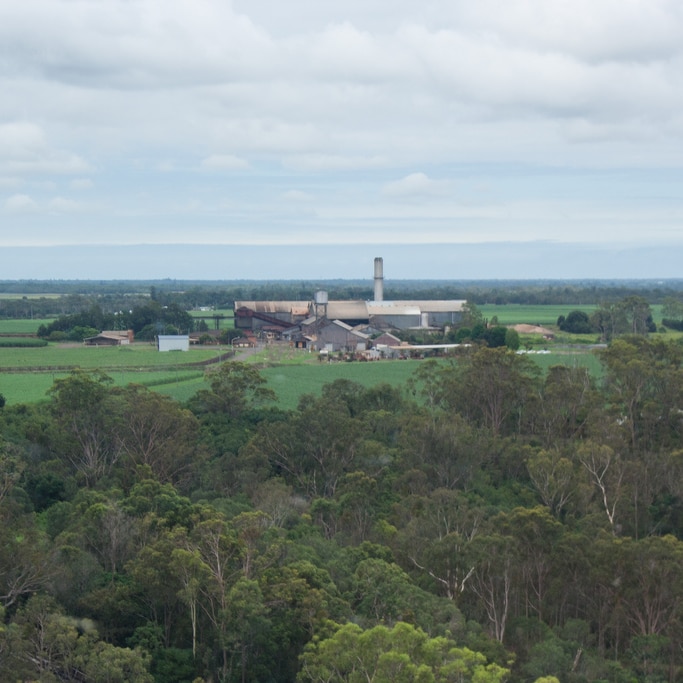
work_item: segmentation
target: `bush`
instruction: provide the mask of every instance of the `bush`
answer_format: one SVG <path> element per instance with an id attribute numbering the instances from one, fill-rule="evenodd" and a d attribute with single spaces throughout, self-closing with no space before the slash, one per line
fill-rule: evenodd
<path id="1" fill-rule="evenodd" d="M 46 340 L 42 339 L 23 337 L 16 338 L 0 338 L 0 348 L 34 348 L 45 347 L 48 343 Z"/>
<path id="2" fill-rule="evenodd" d="M 520 338 L 518 332 L 512 328 L 508 328 L 505 335 L 505 346 L 510 349 L 515 351 L 520 348 Z"/>
<path id="3" fill-rule="evenodd" d="M 99 332 L 97 329 L 91 327 L 81 326 L 74 326 L 68 334 L 68 339 L 72 341 L 82 341 L 87 338 L 97 336 Z"/>
<path id="4" fill-rule="evenodd" d="M 588 314 L 580 310 L 575 310 L 570 312 L 567 316 L 560 316 L 557 321 L 558 326 L 561 331 L 567 332 L 573 334 L 588 334 L 596 330 L 595 329 L 590 320 Z"/>

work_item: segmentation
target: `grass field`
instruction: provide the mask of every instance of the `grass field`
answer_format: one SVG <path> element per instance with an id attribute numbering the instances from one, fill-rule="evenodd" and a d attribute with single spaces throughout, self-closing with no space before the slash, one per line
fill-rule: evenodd
<path id="1" fill-rule="evenodd" d="M 231 309 L 219 309 L 205 312 L 194 310 L 190 312 L 191 316 L 197 320 L 204 320 L 210 330 L 215 329 L 215 321 L 212 316 L 216 315 L 223 316 L 219 321 L 219 330 L 234 329 L 234 311 Z"/>
<path id="2" fill-rule="evenodd" d="M 422 361 L 416 360 L 395 361 L 363 362 L 326 364 L 286 365 L 262 369 L 261 372 L 268 382 L 268 386 L 274 390 L 278 398 L 278 405 L 284 409 L 295 409 L 301 395 L 307 394 L 320 395 L 324 385 L 340 378 L 345 378 L 369 387 L 385 382 L 393 386 L 403 386 Z M 551 353 L 549 354 L 532 354 L 528 357 L 538 365 L 544 374 L 552 365 L 566 365 L 586 367 L 595 375 L 599 375 L 601 370 L 597 357 L 591 353 Z"/>
<path id="3" fill-rule="evenodd" d="M 346 363 L 342 362 L 305 365 L 286 365 L 264 369 L 260 372 L 268 382 L 268 386 L 273 389 L 278 397 L 278 405 L 286 410 L 295 408 L 301 396 L 307 394 L 320 395 L 324 385 L 342 378 L 357 382 L 369 388 L 381 383 L 387 383 L 393 386 L 403 385 L 418 367 L 421 361 L 415 360 L 399 361 L 360 362 Z"/>
<path id="4" fill-rule="evenodd" d="M 496 315 L 500 324 L 509 325 L 522 323 L 545 326 L 550 325 L 555 325 L 560 314 L 566 316 L 574 310 L 581 310 L 590 315 L 597 309 L 597 305 L 574 304 L 570 305 L 527 305 L 507 304 L 503 305 L 485 304 L 477 307 L 486 319 L 490 321 Z M 662 305 L 656 304 L 651 306 L 654 321 L 660 325 L 662 317 L 661 313 Z"/>
<path id="5" fill-rule="evenodd" d="M 269 348 L 251 358 L 278 397 L 278 406 L 284 409 L 295 409 L 300 397 L 305 394 L 320 395 L 324 385 L 341 377 L 369 387 L 385 382 L 394 386 L 403 386 L 422 361 L 416 360 L 397 361 L 320 363 L 305 352 L 283 349 L 279 351 Z M 192 350 L 187 354 L 159 354 L 153 349 L 129 354 L 116 352 L 124 349 L 67 349 L 53 348 L 51 359 L 59 358 L 56 352 L 81 351 L 79 367 L 86 369 L 103 369 L 119 387 L 131 383 L 138 383 L 183 402 L 200 390 L 209 387 L 202 368 L 187 368 L 177 361 L 181 355 L 184 363 L 216 355 L 216 351 Z M 47 392 L 55 379 L 66 375 L 66 371 L 52 370 L 35 371 L 27 362 L 25 372 L 0 372 L 0 390 L 9 404 L 32 403 L 45 400 Z M 600 375 L 600 365 L 594 353 L 559 351 L 546 354 L 532 354 L 528 357 L 545 372 L 550 366 L 559 364 L 588 367 L 595 376 Z M 130 365 L 130 358 L 136 359 L 137 365 Z M 8 350 L 0 350 L 1 359 Z M 95 363 L 98 358 L 107 363 Z M 99 355 L 103 351 L 114 352 Z"/>
<path id="6" fill-rule="evenodd" d="M 262 368 L 261 372 L 278 397 L 278 405 L 284 409 L 295 409 L 300 397 L 305 394 L 320 395 L 324 385 L 340 378 L 345 378 L 369 387 L 385 382 L 394 386 L 403 385 L 423 361 L 417 360 L 339 363 L 291 363 Z M 564 350 L 545 354 L 530 354 L 528 358 L 539 366 L 543 374 L 553 365 L 565 365 L 581 367 L 587 367 L 594 376 L 601 375 L 601 366 L 595 354 L 590 352 Z M 254 357 L 255 363 L 260 359 Z"/>
<path id="7" fill-rule="evenodd" d="M 26 334 L 31 335 L 36 333 L 41 324 L 48 325 L 54 321 L 54 318 L 37 318 L 31 319 L 25 318 L 23 319 L 0 319 L 0 335 L 5 334 Z M 217 315 L 225 316 L 219 322 L 219 329 L 234 329 L 234 317 L 232 309 L 225 309 L 208 312 L 192 311 L 190 312 L 193 318 L 198 319 L 204 319 L 210 329 L 214 329 L 214 319 L 210 316 Z"/>
<path id="8" fill-rule="evenodd" d="M 503 325 L 521 324 L 528 324 L 545 326 L 550 325 L 555 325 L 559 316 L 567 314 L 575 310 L 581 310 L 590 315 L 597 307 L 588 305 L 524 305 L 508 304 L 504 305 L 486 304 L 478 307 L 485 319 L 491 320 L 494 316 L 498 318 L 498 322 Z"/>
<path id="9" fill-rule="evenodd" d="M 190 363 L 197 363 L 228 354 L 228 348 L 208 348 L 191 349 L 188 353 L 179 352 L 159 353 L 153 344 L 139 343 L 128 346 L 106 347 L 88 347 L 76 344 L 68 345 L 51 344 L 41 348 L 0 348 L 0 370 L 10 368 L 17 369 L 42 368 L 47 370 L 77 367 L 88 369 L 114 370 L 123 368 L 140 369 L 157 369 L 172 368 Z"/>
<path id="10" fill-rule="evenodd" d="M 204 372 L 180 369 L 175 371 L 146 372 L 144 373 L 124 370 L 107 372 L 116 386 L 125 386 L 132 383 L 145 385 L 151 389 L 174 397 L 181 401 L 185 400 L 195 393 L 204 383 Z M 0 373 L 0 392 L 6 399 L 7 405 L 36 403 L 47 399 L 47 392 L 52 386 L 55 380 L 69 375 L 65 372 L 27 372 L 23 373 Z M 196 388 L 185 390 L 188 384 Z"/>
<path id="11" fill-rule="evenodd" d="M 29 349 L 0 348 L 0 391 L 5 397 L 8 404 L 30 403 L 42 400 L 55 379 L 66 375 L 70 369 L 101 370 L 110 376 L 117 385 L 138 383 L 174 396 L 174 390 L 188 382 L 203 383 L 204 370 L 203 366 L 187 367 L 191 364 L 199 363 L 219 357 L 229 358 L 228 349 L 192 349 L 188 352 L 160 353 L 151 344 L 136 344 L 128 347 L 95 347 L 51 345 L 43 348 Z M 195 391 L 178 391 L 180 401 L 191 395 Z"/>
<path id="12" fill-rule="evenodd" d="M 47 325 L 54 320 L 52 319 L 0 319 L 0 334 L 21 334 L 32 335 L 36 333 L 40 325 L 43 324 Z"/>

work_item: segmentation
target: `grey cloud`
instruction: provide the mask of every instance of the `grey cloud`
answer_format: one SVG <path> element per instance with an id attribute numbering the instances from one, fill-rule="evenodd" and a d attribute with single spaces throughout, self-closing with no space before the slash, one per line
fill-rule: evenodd
<path id="1" fill-rule="evenodd" d="M 199 239 L 243 239 L 259 230 L 264 239 L 319 239 L 318 217 L 329 233 L 342 229 L 358 235 L 381 226 L 392 239 L 404 228 L 408 234 L 428 235 L 433 240 L 455 228 L 473 235 L 486 222 L 491 235 L 504 234 L 511 215 L 523 231 L 526 217 L 537 227 L 555 226 L 557 205 L 544 201 L 543 181 L 549 168 L 679 168 L 683 125 L 683 11 L 675 0 L 439 0 L 416 3 L 405 0 L 335 0 L 313 3 L 308 0 L 96 0 L 4 0 L 0 5 L 0 186 L 4 187 L 2 210 L 29 208 L 49 210 L 49 198 L 88 188 L 81 180 L 96 178 L 82 212 L 51 209 L 50 226 L 36 224 L 36 233 L 58 226 L 75 241 L 93 215 L 118 239 L 180 239 L 190 231 Z M 459 206 L 451 195 L 469 173 L 492 187 L 489 204 Z M 517 172 L 522 164 L 534 169 L 540 185 L 527 192 L 528 205 L 501 202 L 519 191 Z M 599 215 L 610 225 L 618 225 L 623 216 L 608 210 Z M 315 202 L 296 202 L 291 189 L 314 196 Z M 574 212 L 577 223 L 592 220 L 587 213 Z M 36 184 L 50 179 L 54 187 Z"/>

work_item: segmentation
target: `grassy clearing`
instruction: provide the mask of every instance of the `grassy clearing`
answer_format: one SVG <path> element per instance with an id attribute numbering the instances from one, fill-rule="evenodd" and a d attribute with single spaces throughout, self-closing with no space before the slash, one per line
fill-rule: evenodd
<path id="1" fill-rule="evenodd" d="M 339 363 L 285 364 L 262 368 L 261 372 L 278 397 L 278 405 L 284 409 L 295 409 L 300 397 L 305 394 L 320 395 L 323 386 L 337 379 L 344 378 L 369 387 L 382 383 L 387 383 L 393 386 L 405 386 L 406 382 L 423 361 L 418 360 Z M 565 365 L 588 368 L 591 374 L 597 377 L 601 375 L 601 367 L 595 353 L 562 351 L 545 354 L 530 354 L 528 358 L 539 366 L 543 374 L 553 365 Z"/>
<path id="2" fill-rule="evenodd" d="M 478 306 L 484 317 L 490 321 L 496 315 L 499 323 L 504 325 L 523 324 L 529 324 L 546 326 L 556 325 L 558 317 L 562 315 L 566 316 L 574 310 L 581 310 L 590 315 L 597 309 L 597 305 L 578 304 L 566 305 L 526 305 L 508 304 L 502 305 L 488 304 Z M 662 304 L 651 305 L 654 322 L 661 325 L 662 315 Z"/>
<path id="3" fill-rule="evenodd" d="M 36 333 L 41 324 L 49 325 L 54 319 L 40 319 L 0 319 L 0 334 L 21 334 L 32 335 Z"/>
<path id="4" fill-rule="evenodd" d="M 209 328 L 211 330 L 215 329 L 215 321 L 213 317 L 214 315 L 225 316 L 219 319 L 219 330 L 234 329 L 234 311 L 231 309 L 219 309 L 206 312 L 193 310 L 188 312 L 196 320 L 204 320 Z"/>
<path id="5" fill-rule="evenodd" d="M 312 365 L 285 365 L 263 369 L 261 373 L 268 382 L 268 386 L 274 390 L 278 398 L 278 405 L 284 409 L 295 409 L 301 395 L 310 394 L 319 396 L 324 385 L 342 378 L 357 382 L 368 388 L 385 382 L 393 386 L 404 385 L 407 380 L 418 367 L 421 361 L 413 360 L 404 361 L 354 362 L 323 363 Z"/>
<path id="6" fill-rule="evenodd" d="M 107 373 L 112 379 L 115 386 L 125 386 L 132 383 L 145 385 L 152 390 L 169 395 L 180 400 L 185 400 L 195 393 L 204 383 L 204 373 L 190 370 L 184 370 L 142 373 L 138 372 L 121 370 Z M 0 373 L 0 392 L 5 398 L 8 405 L 36 403 L 47 399 L 47 393 L 56 379 L 68 376 L 68 372 L 26 372 L 24 373 Z M 189 390 L 185 390 L 186 386 L 194 387 Z"/>
<path id="7" fill-rule="evenodd" d="M 307 394 L 319 396 L 324 385 L 342 377 L 369 387 L 382 383 L 403 387 L 422 361 L 416 360 L 395 361 L 319 363 L 313 354 L 283 350 L 278 354 L 272 349 L 251 359 L 257 366 L 278 397 L 278 406 L 284 409 L 295 409 L 301 396 Z M 114 367 L 91 366 L 87 369 L 102 368 L 114 381 L 117 386 L 124 386 L 129 383 L 138 383 L 183 402 L 192 397 L 198 390 L 208 388 L 203 370 L 170 366 L 157 368 L 147 365 L 136 369 L 124 366 Z M 66 376 L 67 372 L 49 371 L 39 372 L 27 370 L 26 372 L 0 373 L 0 390 L 9 404 L 32 403 L 43 400 L 55 379 Z M 529 358 L 545 373 L 550 366 L 559 364 L 586 367 L 596 376 L 600 376 L 601 368 L 595 354 L 564 351 L 547 354 L 530 354 Z M 176 354 L 155 354 L 163 357 Z"/>
<path id="8" fill-rule="evenodd" d="M 0 348 L 0 368 L 41 368 L 49 370 L 53 368 L 58 369 L 77 367 L 85 369 L 115 370 L 121 368 L 147 369 L 152 368 L 169 368 L 208 360 L 228 353 L 227 349 L 192 349 L 188 352 L 177 352 L 159 353 L 154 345 L 141 343 L 128 346 L 108 347 L 86 347 L 82 345 L 69 346 L 54 344 L 41 348 Z"/>
<path id="9" fill-rule="evenodd" d="M 193 394 L 196 389 L 185 391 L 180 390 L 186 383 L 203 383 L 204 367 L 186 367 L 192 363 L 196 363 L 222 356 L 229 357 L 226 349 L 192 349 L 188 352 L 159 353 L 153 345 L 142 344 L 125 347 L 87 347 L 81 346 L 67 347 L 56 345 L 36 349 L 0 348 L 0 390 L 9 404 L 32 403 L 44 400 L 54 380 L 67 374 L 69 369 L 101 370 L 111 377 L 116 385 L 123 386 L 130 383 L 141 384 L 183 400 Z"/>
<path id="10" fill-rule="evenodd" d="M 527 357 L 539 366 L 544 375 L 551 366 L 561 365 L 573 367 L 587 367 L 591 375 L 597 378 L 602 375 L 602 367 L 596 354 L 592 352 L 553 351 L 547 354 L 531 354 Z"/>
<path id="11" fill-rule="evenodd" d="M 494 316 L 498 317 L 498 322 L 503 325 L 524 324 L 540 325 L 542 326 L 555 325 L 560 314 L 566 316 L 573 310 L 582 310 L 590 315 L 598 306 L 592 305 L 526 305 L 508 304 L 504 305 L 486 304 L 477 307 L 489 322 Z"/>

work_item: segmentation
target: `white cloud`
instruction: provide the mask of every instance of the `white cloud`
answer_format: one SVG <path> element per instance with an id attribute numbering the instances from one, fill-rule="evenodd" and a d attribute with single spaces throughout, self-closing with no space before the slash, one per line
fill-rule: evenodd
<path id="1" fill-rule="evenodd" d="M 299 155 L 287 156 L 283 159 L 284 165 L 289 168 L 302 171 L 338 171 L 380 168 L 386 165 L 386 160 L 378 156 L 371 157 L 363 156 L 336 154 L 303 154 Z"/>
<path id="2" fill-rule="evenodd" d="M 4 205 L 6 210 L 12 212 L 31 212 L 37 210 L 38 206 L 36 202 L 28 195 L 24 194 L 15 194 L 5 200 Z"/>
<path id="3" fill-rule="evenodd" d="M 393 181 L 385 184 L 382 189 L 382 194 L 388 197 L 407 198 L 422 198 L 440 196 L 444 196 L 448 194 L 451 188 L 451 182 L 440 180 L 432 180 L 425 173 L 417 172 L 404 177 L 397 181 Z"/>
<path id="4" fill-rule="evenodd" d="M 48 206 L 50 210 L 61 213 L 66 213 L 80 210 L 81 206 L 78 202 L 67 198 L 59 197 L 55 197 L 49 201 Z"/>
<path id="5" fill-rule="evenodd" d="M 234 155 L 220 154 L 214 154 L 202 160 L 201 165 L 202 169 L 215 171 L 244 169 L 250 167 L 247 161 Z"/>
<path id="6" fill-rule="evenodd" d="M 310 193 L 298 190 L 289 190 L 281 194 L 281 196 L 285 201 L 298 203 L 301 202 L 309 202 L 313 200 L 313 196 Z"/>
<path id="7" fill-rule="evenodd" d="M 96 3 L 67 0 L 6 0 L 0 4 L 0 185 L 15 195 L 4 202 L 5 210 L 33 211 L 28 238 L 87 239 L 69 213 L 77 208 L 68 193 L 89 190 L 88 210 L 115 240 L 206 238 L 249 239 L 258 231 L 269 239 L 320 239 L 319 217 L 328 233 L 364 235 L 382 222 L 393 240 L 399 232 L 437 240 L 466 222 L 472 235 L 486 222 L 492 235 L 506 234 L 508 217 L 533 204 L 546 231 L 581 231 L 556 220 L 557 196 L 610 207 L 600 212 L 605 234 L 617 234 L 624 221 L 612 208 L 613 198 L 632 197 L 637 207 L 673 235 L 662 201 L 677 209 L 683 202 L 680 178 L 683 124 L 683 7 L 678 0 L 437 0 L 418 4 L 404 0 L 333 0 L 315 3 L 305 0 L 100 0 Z M 592 213 L 562 207 L 568 217 L 596 231 Z M 487 187 L 486 197 L 467 195 L 468 177 Z M 573 173 L 561 188 L 546 179 L 566 168 Z M 671 178 L 665 197 L 656 175 L 664 167 Z M 644 238 L 643 225 L 625 227 Z M 533 234 L 519 217 L 520 235 Z M 229 184 L 218 172 L 232 172 Z M 626 187 L 628 173 L 638 181 Z"/>
<path id="8" fill-rule="evenodd" d="M 36 124 L 25 122 L 0 123 L 0 170 L 11 173 L 24 174 L 67 174 L 81 172 L 88 169 L 88 164 L 77 154 L 53 148 L 48 142 L 42 128 Z"/>
<path id="9" fill-rule="evenodd" d="M 89 190 L 94 187 L 94 183 L 91 179 L 87 178 L 79 178 L 71 181 L 70 183 L 70 187 L 75 190 Z"/>

